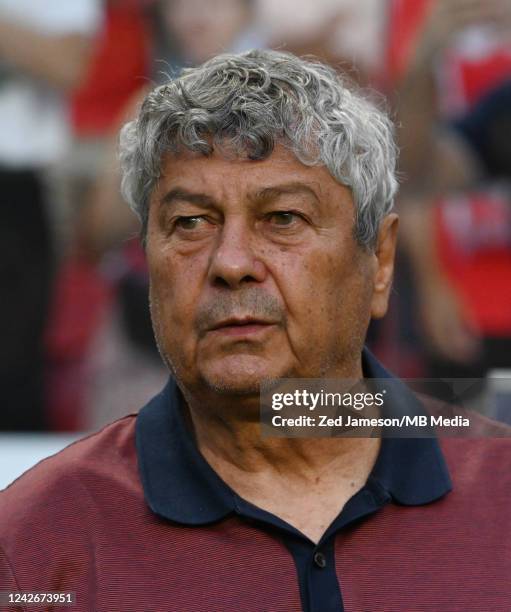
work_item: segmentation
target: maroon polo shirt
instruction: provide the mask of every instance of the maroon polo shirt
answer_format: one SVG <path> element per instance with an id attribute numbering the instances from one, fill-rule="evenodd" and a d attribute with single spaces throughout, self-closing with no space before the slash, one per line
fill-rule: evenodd
<path id="1" fill-rule="evenodd" d="M 173 381 L 136 416 L 125 417 L 37 465 L 0 494 L 0 591 L 75 591 L 76 605 L 68 609 L 91 612 L 130 611 L 214 612 L 375 611 L 509 612 L 511 608 L 511 498 L 510 439 L 383 439 L 379 456 L 365 486 L 350 499 L 317 545 L 279 518 L 243 500 L 218 477 L 199 452 L 183 418 L 182 398 Z M 421 411 L 417 398 L 404 388 L 396 401 L 412 412 Z M 380 365 L 366 355 L 366 367 L 381 377 Z M 484 422 L 487 435 L 502 427 Z M 26 610 L 49 610 L 47 605 Z"/>

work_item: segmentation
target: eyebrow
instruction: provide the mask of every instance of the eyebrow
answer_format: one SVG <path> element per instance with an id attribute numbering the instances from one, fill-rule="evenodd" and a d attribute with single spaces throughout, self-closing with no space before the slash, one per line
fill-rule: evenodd
<path id="1" fill-rule="evenodd" d="M 303 183 L 292 182 L 280 185 L 262 188 L 250 196 L 250 200 L 266 202 L 274 200 L 284 195 L 297 195 L 302 194 L 311 196 L 319 203 L 319 199 L 315 191 L 310 187 Z M 176 187 L 165 194 L 160 200 L 161 204 L 168 205 L 178 201 L 191 203 L 206 208 L 213 208 L 217 204 L 215 199 L 206 194 L 192 192 L 180 187 Z"/>
<path id="2" fill-rule="evenodd" d="M 211 208 L 216 205 L 215 199 L 205 194 L 190 192 L 183 188 L 178 187 L 171 190 L 162 197 L 160 201 L 161 204 L 171 204 L 178 201 L 187 202 L 206 208 Z"/>
<path id="3" fill-rule="evenodd" d="M 283 195 L 297 195 L 302 194 L 312 196 L 319 203 L 319 199 L 317 193 L 310 187 L 303 183 L 294 182 L 285 184 L 264 188 L 255 193 L 254 199 L 262 201 L 269 201 L 274 200 Z"/>

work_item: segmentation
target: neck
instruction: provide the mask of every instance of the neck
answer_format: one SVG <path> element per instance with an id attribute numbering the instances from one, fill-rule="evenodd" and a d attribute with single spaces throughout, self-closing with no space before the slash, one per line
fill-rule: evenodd
<path id="1" fill-rule="evenodd" d="M 380 446 L 380 438 L 317 438 L 303 439 L 281 438 L 261 438 L 259 423 L 235 419 L 231 420 L 212 415 L 204 416 L 204 412 L 191 406 L 189 411 L 199 449 L 206 460 L 220 477 L 243 499 L 279 517 L 297 529 L 316 544 L 341 511 L 348 500 L 364 486 L 377 458 Z"/>
<path id="2" fill-rule="evenodd" d="M 205 421 L 191 410 L 191 416 L 198 446 L 201 452 L 214 469 L 224 476 L 229 474 L 233 477 L 252 474 L 258 477 L 265 473 L 298 482 L 317 482 L 318 478 L 335 467 L 338 475 L 347 477 L 366 471 L 368 475 L 373 462 L 365 462 L 366 455 L 373 456 L 372 450 L 378 445 L 378 439 L 370 438 L 261 438 L 259 424 L 219 421 Z"/>
<path id="3" fill-rule="evenodd" d="M 205 459 L 225 482 L 244 499 L 278 516 L 297 528 L 316 543 L 350 498 L 363 487 L 378 455 L 381 440 L 373 438 L 261 438 L 259 419 L 259 396 L 211 398 L 206 395 L 185 393 L 188 409 L 189 424 L 194 431 L 198 447 Z M 358 369 L 330 374 L 323 378 L 362 378 L 361 364 Z"/>
<path id="4" fill-rule="evenodd" d="M 337 476 L 346 478 L 368 476 L 380 444 L 378 439 L 347 438 L 261 438 L 258 395 L 243 397 L 211 397 L 206 394 L 198 396 L 186 393 L 190 424 L 193 428 L 199 449 L 209 463 L 232 487 L 234 481 L 245 479 L 249 475 L 254 479 L 274 477 L 297 483 L 317 482 L 323 475 L 335 469 Z M 342 368 L 342 372 L 329 372 L 325 378 L 362 378 L 362 369 L 360 360 L 349 368 Z"/>

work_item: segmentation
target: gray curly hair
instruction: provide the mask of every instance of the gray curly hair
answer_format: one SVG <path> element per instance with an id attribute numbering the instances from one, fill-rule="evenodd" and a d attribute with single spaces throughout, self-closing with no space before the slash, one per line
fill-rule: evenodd
<path id="1" fill-rule="evenodd" d="M 356 209 L 355 236 L 360 245 L 374 247 L 380 221 L 392 208 L 397 186 L 395 170 L 397 152 L 393 137 L 393 126 L 387 115 L 347 84 L 333 69 L 318 62 L 302 59 L 288 53 L 265 50 L 255 50 L 243 53 L 219 55 L 196 68 L 184 69 L 180 77 L 154 89 L 146 98 L 136 119 L 126 124 L 121 131 L 120 150 L 123 195 L 142 222 L 142 240 L 146 236 L 150 195 L 160 176 L 162 156 L 168 152 L 177 154 L 185 148 L 208 156 L 217 147 L 227 144 L 238 154 L 245 154 L 249 159 L 262 160 L 269 156 L 278 142 L 291 149 L 301 162 L 307 165 L 323 165 L 337 181 L 351 189 Z"/>

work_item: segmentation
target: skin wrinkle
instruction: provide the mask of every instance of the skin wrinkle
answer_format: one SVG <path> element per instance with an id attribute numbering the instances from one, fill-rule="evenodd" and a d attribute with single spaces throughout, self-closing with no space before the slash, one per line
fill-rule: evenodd
<path id="1" fill-rule="evenodd" d="M 362 377 L 360 354 L 370 316 L 383 316 L 391 281 L 396 215 L 389 215 L 380 228 L 381 239 L 374 253 L 360 246 L 353 237 L 354 208 L 350 190 L 336 183 L 324 168 L 305 167 L 286 148 L 280 148 L 265 161 L 227 160 L 217 153 L 207 159 L 188 154 L 169 158 L 150 208 L 147 254 L 151 283 L 151 313 L 160 351 L 177 381 L 187 404 L 186 416 L 201 453 L 223 479 L 245 499 L 285 519 L 316 542 L 344 504 L 363 484 L 375 461 L 379 447 L 378 439 L 261 439 L 259 428 L 259 381 L 273 377 Z M 315 220 L 298 223 L 298 231 L 289 244 L 282 244 L 282 235 L 267 231 L 257 206 L 266 212 L 302 206 L 299 202 L 255 202 L 250 194 L 282 177 L 316 187 L 317 208 Z M 170 231 L 158 211 L 162 195 L 174 187 L 176 182 L 208 195 L 215 203 L 214 222 L 194 238 Z M 276 319 L 276 325 L 261 339 L 236 341 L 212 336 L 207 328 L 232 315 Z M 197 209 L 196 204 L 182 203 L 175 215 L 210 215 L 212 211 Z"/>
<path id="2" fill-rule="evenodd" d="M 184 148 L 207 156 L 222 143 L 236 155 L 246 154 L 252 160 L 266 160 L 278 144 L 284 143 L 305 165 L 324 165 L 338 182 L 352 188 L 356 209 L 355 235 L 360 244 L 373 249 L 380 220 L 391 211 L 397 187 L 395 164 L 397 152 L 392 136 L 393 127 L 387 116 L 377 108 L 368 93 L 360 94 L 331 68 L 281 52 L 256 50 L 242 54 L 217 56 L 197 69 L 185 69 L 180 77 L 154 90 L 144 102 L 138 120 L 127 123 L 121 132 L 120 155 L 123 172 L 122 189 L 125 198 L 142 222 L 142 239 L 146 239 L 149 200 L 159 177 L 163 157 L 166 152 L 180 153 Z"/>
<path id="3" fill-rule="evenodd" d="M 230 60 L 231 68 L 247 61 L 274 96 L 279 70 L 285 73 L 281 115 L 251 80 L 254 90 L 243 93 L 233 79 L 215 90 L 216 80 L 225 68 L 226 58 L 218 58 L 197 71 L 186 71 L 182 82 L 156 91 L 143 106 L 139 120 L 128 125 L 124 133 L 124 191 L 147 221 L 146 253 L 150 278 L 150 305 L 157 344 L 185 399 L 183 408 L 200 452 L 221 478 L 244 499 L 283 518 L 316 542 L 349 498 L 363 486 L 377 457 L 379 439 L 331 438 L 261 438 L 259 423 L 259 385 L 268 378 L 362 378 L 361 353 L 370 318 L 381 318 L 386 312 L 392 277 L 398 217 L 390 212 L 396 184 L 394 176 L 395 151 L 388 119 L 362 99 L 344 89 L 332 72 L 281 53 L 256 52 Z M 226 120 L 247 154 L 245 132 L 257 121 L 256 147 L 273 138 L 274 148 L 252 159 L 233 146 L 228 155 L 214 144 L 225 139 Z M 303 159 L 299 147 L 280 144 L 290 125 L 296 125 L 295 140 L 325 154 L 320 164 Z M 222 320 L 233 316 L 261 318 L 272 324 L 253 326 L 251 332 L 238 328 L 211 330 Z M 251 97 L 253 115 L 237 123 L 236 100 L 246 93 Z M 205 139 L 195 152 L 181 139 L 186 136 Z M 300 186 L 302 193 L 274 193 L 284 185 Z M 282 66 L 269 68 L 275 57 L 282 57 Z M 200 121 L 207 123 L 209 132 L 198 131 Z M 200 108 L 190 109 L 201 94 Z M 174 191 L 170 204 L 161 201 Z M 325 117 L 317 114 L 318 108 L 326 108 Z M 309 79 L 308 91 L 299 89 Z M 184 192 L 201 195 L 190 199 Z M 175 104 L 184 106 L 176 115 Z"/>
<path id="4" fill-rule="evenodd" d="M 255 287 L 248 287 L 239 293 L 219 294 L 217 299 L 213 302 L 199 307 L 196 317 L 196 325 L 200 338 L 206 331 L 219 322 L 223 320 L 241 313 L 248 313 L 250 316 L 274 322 L 276 324 L 286 326 L 286 318 L 279 300 L 273 296 L 262 292 Z"/>
<path id="5" fill-rule="evenodd" d="M 294 304 L 287 302 L 285 292 L 280 291 L 281 296 L 280 300 L 266 291 L 264 283 L 248 283 L 230 291 L 221 291 L 217 288 L 208 302 L 199 302 L 195 311 L 195 331 L 199 336 L 203 335 L 206 328 L 215 324 L 220 319 L 238 314 L 273 319 L 288 335 L 289 315 L 293 315 Z M 352 354 L 353 348 L 362 344 L 366 326 L 370 316 L 367 310 L 368 292 L 361 294 L 360 302 L 353 309 L 353 314 L 349 313 L 345 314 L 346 342 L 340 343 L 333 337 L 330 341 L 330 347 L 325 356 L 323 348 L 317 346 L 307 347 L 309 352 L 308 361 L 316 364 L 316 375 L 323 376 L 331 370 L 335 364 Z M 321 278 L 324 269 L 336 268 L 339 252 L 328 253 L 326 262 L 312 258 L 304 258 L 301 275 L 307 271 L 308 283 L 304 293 L 307 297 L 303 299 L 309 318 L 315 311 L 307 301 L 317 292 L 317 278 Z M 350 264 L 357 272 L 353 276 L 359 286 L 368 285 L 368 279 L 372 272 L 368 273 L 362 263 L 372 257 L 368 252 L 353 244 Z M 151 292 L 153 317 L 161 321 L 162 304 L 174 301 L 178 298 L 174 292 L 172 283 L 166 282 L 160 299 L 155 299 L 152 281 Z M 180 342 L 174 342 L 178 354 L 175 359 L 170 359 L 163 348 L 166 363 L 171 363 L 173 372 L 180 374 L 179 363 L 184 363 L 184 371 L 191 365 L 180 351 Z M 316 315 L 316 319 L 325 319 L 325 324 L 331 329 L 335 329 L 337 316 L 332 310 L 326 311 L 324 304 L 320 304 Z M 167 159 L 168 171 L 163 174 L 162 182 L 172 176 L 172 169 L 178 159 L 189 161 L 194 160 L 200 164 L 208 160 L 192 155 L 183 158 Z M 327 287 L 327 302 L 338 298 L 340 310 L 349 288 L 339 292 L 339 288 Z M 187 270 L 197 268 L 205 283 L 206 272 L 203 263 L 189 253 L 187 259 Z M 304 360 L 300 356 L 306 348 L 292 337 L 289 344 L 296 362 L 300 363 Z M 278 168 L 276 174 L 280 176 L 284 170 L 288 170 L 289 160 L 296 160 L 287 150 L 281 149 L 276 159 L 285 158 L 285 165 Z M 299 244 L 279 246 L 278 251 L 283 254 L 291 250 L 299 257 L 305 247 Z M 281 258 L 284 271 L 281 278 L 294 274 L 292 267 L 287 271 L 293 258 Z M 275 250 L 266 245 L 260 251 L 260 258 L 274 258 Z M 176 312 L 169 312 L 169 321 L 174 329 L 180 329 L 181 321 L 175 317 Z M 315 228 L 321 236 L 324 230 L 326 240 L 333 229 L 331 221 L 322 228 Z M 331 204 L 328 204 L 322 216 L 330 218 L 330 210 L 338 206 L 338 195 Z M 303 363 L 297 370 L 295 365 L 286 372 L 288 376 L 300 374 L 304 367 Z M 228 386 L 225 381 L 220 379 L 215 382 L 213 388 L 226 390 Z M 344 214 L 349 224 L 353 223 L 352 203 Z M 349 191 L 338 185 L 337 189 L 343 193 L 341 200 L 349 201 Z M 156 334 L 160 338 L 166 334 L 160 323 L 154 326 Z M 352 241 L 352 235 L 344 231 L 343 241 Z M 257 392 L 257 385 L 252 385 L 248 390 L 248 394 Z M 323 186 L 316 197 L 325 199 Z M 309 184 L 321 186 L 326 181 L 313 181 Z M 219 176 L 218 182 L 223 184 L 228 177 Z M 170 261 L 163 272 L 176 265 Z M 366 309 L 366 315 L 361 323 L 360 314 Z M 327 172 L 311 168 L 309 174 L 319 172 Z M 243 231 L 252 232 L 249 222 Z M 237 163 L 250 165 L 254 162 L 239 161 Z M 158 201 L 159 194 L 155 194 L 154 201 Z M 338 285 L 343 283 L 339 280 Z M 261 164 L 266 162 L 255 162 Z"/>

